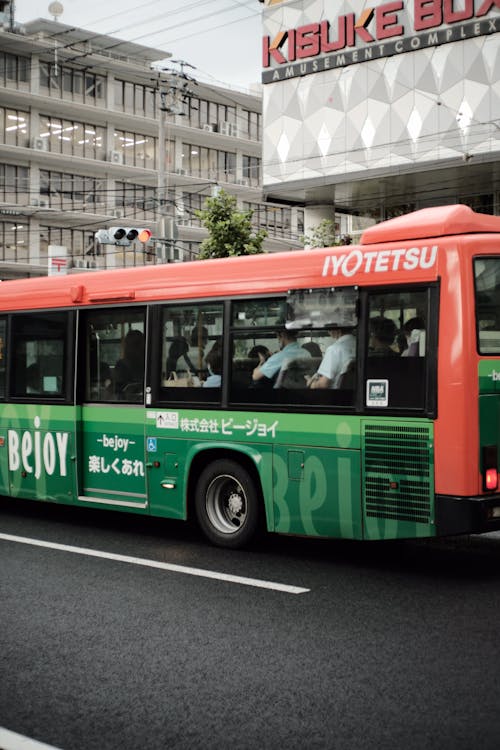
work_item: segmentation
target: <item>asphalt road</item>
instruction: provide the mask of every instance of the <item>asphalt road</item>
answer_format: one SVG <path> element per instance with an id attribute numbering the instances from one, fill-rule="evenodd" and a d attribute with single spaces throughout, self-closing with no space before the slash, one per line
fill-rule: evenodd
<path id="1" fill-rule="evenodd" d="M 65 750 L 153 750 L 205 748 L 349 748 L 486 750 L 500 747 L 500 534 L 441 542 L 360 543 L 268 537 L 256 548 L 238 553 L 212 548 L 189 525 L 118 514 L 1 500 L 0 508 L 0 582 L 0 726 Z M 185 567 L 253 579 L 244 582 L 203 577 Z M 259 587 L 252 580 L 306 588 L 303 593 Z M 119 556 L 113 559 L 75 553 L 74 546 Z M 39 547 L 9 537 L 42 540 L 65 548 Z M 164 566 L 147 567 L 149 559 Z M 182 572 L 166 567 L 182 566 Z"/>

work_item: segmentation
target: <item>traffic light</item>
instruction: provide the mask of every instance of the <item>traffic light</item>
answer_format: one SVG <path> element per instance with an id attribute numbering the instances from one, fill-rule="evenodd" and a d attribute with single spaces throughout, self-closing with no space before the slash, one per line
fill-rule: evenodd
<path id="1" fill-rule="evenodd" d="M 112 228 L 98 230 L 95 234 L 96 241 L 101 244 L 112 244 L 122 246 L 129 246 L 135 239 L 144 244 L 151 239 L 152 234 L 151 230 L 146 228 L 126 227 L 110 227 Z"/>

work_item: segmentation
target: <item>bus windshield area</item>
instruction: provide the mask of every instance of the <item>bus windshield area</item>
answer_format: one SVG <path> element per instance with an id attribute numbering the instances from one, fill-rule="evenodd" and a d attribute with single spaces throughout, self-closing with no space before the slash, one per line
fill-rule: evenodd
<path id="1" fill-rule="evenodd" d="M 486 355 L 500 355 L 500 257 L 488 257 L 486 258 L 475 258 L 474 263 L 475 297 L 476 305 L 476 321 L 478 337 L 478 353 Z"/>

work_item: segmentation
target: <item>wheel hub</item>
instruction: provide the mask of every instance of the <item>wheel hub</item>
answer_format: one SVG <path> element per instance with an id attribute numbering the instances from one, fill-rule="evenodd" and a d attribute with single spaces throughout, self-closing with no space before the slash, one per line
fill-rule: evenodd
<path id="1" fill-rule="evenodd" d="M 240 515 L 243 509 L 243 501 L 241 496 L 238 493 L 232 492 L 228 499 L 228 509 L 232 515 Z"/>

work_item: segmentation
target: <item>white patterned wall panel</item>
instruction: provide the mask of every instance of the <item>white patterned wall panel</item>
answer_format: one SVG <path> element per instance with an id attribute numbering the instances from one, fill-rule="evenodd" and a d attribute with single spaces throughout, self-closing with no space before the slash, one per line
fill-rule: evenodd
<path id="1" fill-rule="evenodd" d="M 264 85 L 264 184 L 340 176 L 363 172 L 369 177 L 371 170 L 391 170 L 462 157 L 466 154 L 486 154 L 500 150 L 500 34 L 495 33 L 378 59 Z M 311 3 L 304 0 L 269 9 L 264 13 L 264 31 L 273 38 L 278 31 L 332 17 L 332 3 L 322 0 Z M 358 15 L 366 3 L 355 0 L 351 3 L 339 3 L 335 14 L 354 12 Z"/>

